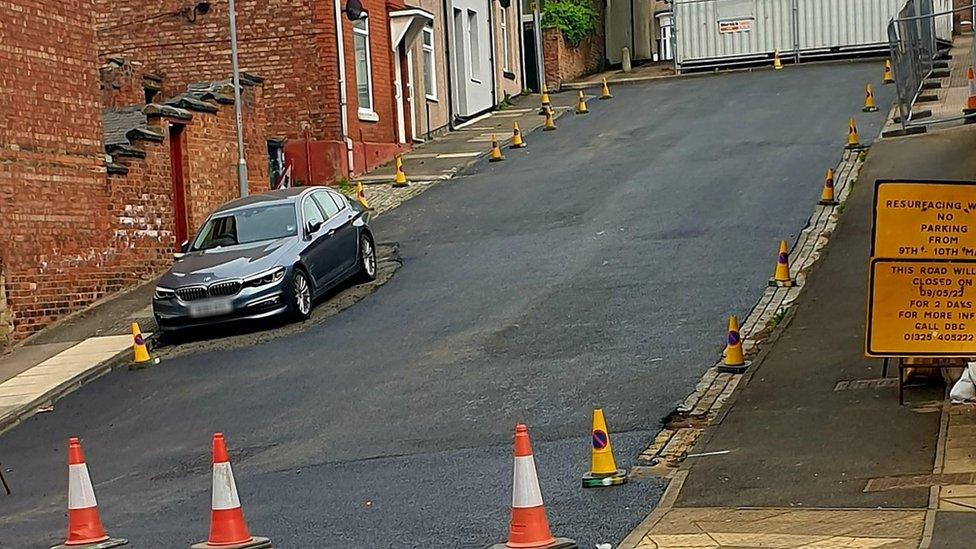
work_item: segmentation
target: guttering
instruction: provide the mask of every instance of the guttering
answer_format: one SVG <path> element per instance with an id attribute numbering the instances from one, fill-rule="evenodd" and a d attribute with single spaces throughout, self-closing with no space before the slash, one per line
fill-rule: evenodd
<path id="1" fill-rule="evenodd" d="M 349 135 L 349 127 L 347 97 L 346 74 L 344 50 L 344 39 L 342 31 L 342 20 L 341 16 L 342 12 L 340 0 L 334 0 L 334 10 L 337 46 L 337 55 L 340 111 L 341 136 L 346 148 L 347 164 L 347 176 L 351 178 L 354 172 L 354 166 L 353 143 Z M 310 162 L 310 158 L 306 161 Z"/>

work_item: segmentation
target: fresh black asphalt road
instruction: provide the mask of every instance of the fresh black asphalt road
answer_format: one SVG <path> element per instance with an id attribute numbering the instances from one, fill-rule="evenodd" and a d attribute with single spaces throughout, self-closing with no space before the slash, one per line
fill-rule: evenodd
<path id="1" fill-rule="evenodd" d="M 176 358 L 147 371 L 115 371 L 58 402 L 54 412 L 37 416 L 0 437 L 0 459 L 14 494 L 0 497 L 0 547 L 40 547 L 64 539 L 67 437 L 81 436 L 105 523 L 111 534 L 130 538 L 135 547 L 180 547 L 206 537 L 210 502 L 209 443 L 214 430 L 226 433 L 250 530 L 285 548 L 483 547 L 506 538 L 511 485 L 513 426 L 528 423 L 553 531 L 589 547 L 598 542 L 617 542 L 654 507 L 664 482 L 647 479 L 618 488 L 582 491 L 579 477 L 587 467 L 591 407 L 604 406 L 619 464 L 627 467 L 656 431 L 659 420 L 690 392 L 701 374 L 719 357 L 728 313 L 747 314 L 771 274 L 779 239 L 794 239 L 815 207 L 825 169 L 838 163 L 846 137 L 848 116 L 857 115 L 863 140 L 877 135 L 884 113 L 862 114 L 863 85 L 874 82 L 880 104 L 889 105 L 892 91 L 880 85 L 881 65 L 877 62 L 816 65 L 716 75 L 617 87 L 612 102 L 591 101 L 589 116 L 563 116 L 556 133 L 532 133 L 525 151 L 506 151 L 506 163 L 487 165 L 430 190 L 376 221 L 377 239 L 400 241 L 403 267 L 387 285 L 349 310 L 310 330 L 246 349 L 216 351 Z"/>

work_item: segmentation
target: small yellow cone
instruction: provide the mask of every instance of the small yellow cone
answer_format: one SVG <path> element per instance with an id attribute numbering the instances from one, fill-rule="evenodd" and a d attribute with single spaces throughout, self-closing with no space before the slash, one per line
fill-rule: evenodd
<path id="1" fill-rule="evenodd" d="M 502 153 L 497 140 L 496 136 L 492 133 L 491 149 L 489 157 L 489 162 L 499 162 L 505 159 Z"/>
<path id="2" fill-rule="evenodd" d="M 357 182 L 356 189 L 356 200 L 364 209 L 369 210 L 370 208 L 367 200 L 365 196 L 364 187 L 362 182 Z"/>
<path id="3" fill-rule="evenodd" d="M 863 112 L 877 112 L 879 109 L 876 104 L 873 92 L 872 84 L 868 83 L 865 88 L 865 101 L 864 106 L 862 109 Z"/>
<path id="4" fill-rule="evenodd" d="M 403 170 L 403 163 L 401 154 L 395 157 L 395 165 L 396 171 L 394 180 L 392 186 L 395 187 L 405 187 L 409 184 L 406 176 Z"/>
<path id="5" fill-rule="evenodd" d="M 828 169 L 825 176 L 825 179 L 821 197 L 818 203 L 825 206 L 830 206 L 837 205 L 838 203 L 835 197 L 834 181 L 835 177 L 833 169 Z"/>
<path id="6" fill-rule="evenodd" d="M 545 116 L 546 114 L 545 122 L 543 127 L 543 131 L 555 131 L 557 128 L 554 122 L 553 117 L 553 113 L 551 107 L 546 109 Z"/>
<path id="7" fill-rule="evenodd" d="M 133 350 L 134 354 L 133 361 L 133 368 L 148 367 L 152 362 L 152 358 L 149 353 L 138 323 L 134 322 L 130 325 L 133 338 Z"/>
<path id="8" fill-rule="evenodd" d="M 513 135 L 511 143 L 509 148 L 514 149 L 525 148 L 527 145 L 523 139 L 519 126 L 517 121 L 513 123 Z"/>
<path id="9" fill-rule="evenodd" d="M 749 366 L 744 357 L 740 332 L 738 321 L 736 315 L 730 315 L 728 322 L 727 343 L 725 348 L 723 361 L 718 370 L 725 373 L 742 373 Z"/>
<path id="10" fill-rule="evenodd" d="M 855 119 L 850 117 L 849 122 L 849 128 L 847 144 L 845 148 L 848 149 L 858 149 L 863 148 L 859 141 L 858 131 Z"/>
<path id="11" fill-rule="evenodd" d="M 792 287 L 796 282 L 790 277 L 789 254 L 787 244 L 785 240 L 780 242 L 780 245 L 773 278 L 769 282 L 769 286 Z"/>
<path id="12" fill-rule="evenodd" d="M 588 114 L 588 110 L 583 90 L 578 91 L 578 103 L 576 109 L 576 114 Z"/>
<path id="13" fill-rule="evenodd" d="M 779 50 L 774 50 L 773 67 L 776 70 L 781 70 L 783 67 L 778 51 Z"/>
<path id="14" fill-rule="evenodd" d="M 895 82 L 893 75 L 891 62 L 889 58 L 885 63 L 883 77 L 883 84 L 887 85 Z"/>
<path id="15" fill-rule="evenodd" d="M 551 104 L 547 86 L 544 82 L 542 86 L 541 101 L 541 108 L 539 114 L 545 115 L 547 109 L 551 107 Z"/>
<path id="16" fill-rule="evenodd" d="M 582 483 L 583 487 L 600 487 L 624 484 L 627 480 L 626 471 L 617 468 L 612 451 L 609 434 L 601 407 L 593 410 L 591 434 L 591 460 L 590 471 L 583 476 Z"/>
<path id="17" fill-rule="evenodd" d="M 608 100 L 613 97 L 610 91 L 606 78 L 602 78 L 602 85 L 601 94 L 599 98 L 601 100 Z"/>

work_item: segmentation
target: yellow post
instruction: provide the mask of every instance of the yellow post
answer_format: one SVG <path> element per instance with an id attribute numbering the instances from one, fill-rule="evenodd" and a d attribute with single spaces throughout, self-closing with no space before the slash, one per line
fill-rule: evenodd
<path id="1" fill-rule="evenodd" d="M 796 282 L 790 277 L 789 254 L 787 244 L 784 239 L 780 244 L 773 278 L 769 282 L 770 286 L 788 287 L 793 286 Z"/>
<path id="2" fill-rule="evenodd" d="M 825 176 L 825 180 L 821 197 L 818 203 L 825 206 L 830 206 L 837 205 L 838 203 L 835 197 L 835 191 L 834 187 L 835 177 L 833 169 L 828 169 Z"/>
<path id="3" fill-rule="evenodd" d="M 395 157 L 395 167 L 396 171 L 394 180 L 392 186 L 395 187 L 405 187 L 409 184 L 406 176 L 403 170 L 403 163 L 401 154 Z"/>
<path id="4" fill-rule="evenodd" d="M 625 470 L 617 468 L 613 454 L 608 431 L 602 409 L 597 407 L 593 412 L 591 435 L 591 460 L 590 471 L 583 476 L 582 483 L 583 487 L 598 487 L 619 485 L 625 483 L 627 479 Z"/>

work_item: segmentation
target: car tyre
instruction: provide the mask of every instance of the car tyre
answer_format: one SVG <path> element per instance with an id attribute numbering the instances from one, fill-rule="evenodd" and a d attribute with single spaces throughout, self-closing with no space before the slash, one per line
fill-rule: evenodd
<path id="1" fill-rule="evenodd" d="M 377 267 L 376 249 L 373 241 L 369 234 L 365 233 L 360 234 L 359 249 L 359 266 L 358 279 L 362 282 L 370 282 L 376 279 Z"/>
<path id="2" fill-rule="evenodd" d="M 306 320 L 311 316 L 313 301 L 313 292 L 310 280 L 306 273 L 302 269 L 296 268 L 293 273 L 292 280 L 291 312 L 293 317 L 297 320 L 302 321 Z"/>

